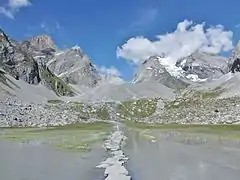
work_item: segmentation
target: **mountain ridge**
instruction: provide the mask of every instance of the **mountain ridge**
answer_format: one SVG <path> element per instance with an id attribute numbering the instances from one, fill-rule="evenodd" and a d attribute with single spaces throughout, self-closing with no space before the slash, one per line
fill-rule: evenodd
<path id="1" fill-rule="evenodd" d="M 0 54 L 1 58 L 0 65 L 3 70 L 0 69 L 0 126 L 44 126 L 61 125 L 82 122 L 93 122 L 99 120 L 113 119 L 119 121 L 130 120 L 149 123 L 198 123 L 202 124 L 206 123 L 211 124 L 238 123 L 240 120 L 234 120 L 228 118 L 231 113 L 237 116 L 239 111 L 238 106 L 230 104 L 238 102 L 240 94 L 238 90 L 239 73 L 231 74 L 229 67 L 236 69 L 240 65 L 234 56 L 229 64 L 226 58 L 220 57 L 214 54 L 207 54 L 202 52 L 198 52 L 177 61 L 176 64 L 169 64 L 170 57 L 160 56 L 151 56 L 141 65 L 132 82 L 123 81 L 116 75 L 99 70 L 89 57 L 79 46 L 61 50 L 52 46 L 52 43 L 44 43 L 41 46 L 41 41 L 37 41 L 40 48 L 34 46 L 28 41 L 19 42 L 9 39 L 5 32 L 0 41 Z M 221 118 L 216 117 L 216 112 L 220 112 Z M 220 59 L 224 64 L 221 66 L 217 63 Z M 229 107 L 225 110 L 223 106 Z M 197 108 L 200 112 L 195 112 Z"/>

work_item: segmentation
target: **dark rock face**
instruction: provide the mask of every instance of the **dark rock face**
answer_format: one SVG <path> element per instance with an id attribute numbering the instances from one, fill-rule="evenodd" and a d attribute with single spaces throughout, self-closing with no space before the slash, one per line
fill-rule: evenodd
<path id="1" fill-rule="evenodd" d="M 238 71 L 238 67 L 237 69 L 239 63 L 237 62 L 240 60 L 236 60 L 240 58 L 240 42 L 238 42 L 238 43 L 234 49 L 233 50 L 230 57 L 229 56 L 228 63 L 228 72 L 232 72 L 233 73 Z"/>
<path id="2" fill-rule="evenodd" d="M 240 60 L 238 57 L 233 63 L 231 67 L 231 72 L 234 73 L 236 72 L 240 72 Z"/>
<path id="3" fill-rule="evenodd" d="M 38 67 L 38 63 L 34 60 L 34 58 L 23 50 L 19 44 L 15 42 L 10 40 L 6 34 L 0 29 L 0 64 L 3 68 L 5 70 L 10 73 L 13 77 L 18 77 L 23 80 L 30 84 L 37 84 L 41 81 Z"/>

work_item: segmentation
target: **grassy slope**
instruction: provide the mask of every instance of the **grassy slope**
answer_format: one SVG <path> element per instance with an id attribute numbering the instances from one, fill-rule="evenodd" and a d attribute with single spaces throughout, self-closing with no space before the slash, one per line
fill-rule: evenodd
<path id="1" fill-rule="evenodd" d="M 142 99 L 140 100 L 134 100 L 124 101 L 119 104 L 112 102 L 103 103 L 99 104 L 89 103 L 75 102 L 71 102 L 70 105 L 71 109 L 78 113 L 80 118 L 86 118 L 86 119 L 91 117 L 98 118 L 103 120 L 107 120 L 110 119 L 110 111 L 112 111 L 113 110 L 115 114 L 119 114 L 119 118 L 123 119 L 121 120 L 130 119 L 128 120 L 143 118 L 152 116 L 156 111 L 157 105 L 157 99 Z M 60 100 L 49 100 L 48 103 L 50 104 L 57 105 L 61 105 L 62 101 Z"/>
<path id="2" fill-rule="evenodd" d="M 47 82 L 52 90 L 59 96 L 74 96 L 75 94 L 72 88 L 60 78 L 55 75 L 46 67 L 42 67 L 40 68 L 40 72 L 42 79 L 43 79 Z"/>
<path id="3" fill-rule="evenodd" d="M 121 116 L 121 117 L 125 119 L 129 119 L 142 118 L 149 117 L 155 113 L 156 112 L 157 104 L 157 99 L 142 99 L 140 100 L 131 100 L 122 102 L 118 107 L 118 112 Z"/>

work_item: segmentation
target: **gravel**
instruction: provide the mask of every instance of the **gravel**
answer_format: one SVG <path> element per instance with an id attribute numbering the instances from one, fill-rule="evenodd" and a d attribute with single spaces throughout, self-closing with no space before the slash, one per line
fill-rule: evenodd
<path id="1" fill-rule="evenodd" d="M 4 100 L 0 101 L 0 127 L 35 127 L 56 126 L 70 124 L 80 122 L 91 122 L 95 121 L 95 120 L 91 118 L 87 119 L 83 119 L 79 118 L 77 112 L 71 109 L 70 106 L 60 105 L 62 106 L 47 105 L 28 103 L 24 103 L 21 101 L 17 99 L 11 98 L 7 98 Z"/>

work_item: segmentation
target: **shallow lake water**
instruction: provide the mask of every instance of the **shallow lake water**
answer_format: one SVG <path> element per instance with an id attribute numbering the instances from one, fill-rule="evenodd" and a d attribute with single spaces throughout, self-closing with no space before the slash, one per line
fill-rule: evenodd
<path id="1" fill-rule="evenodd" d="M 43 180 L 47 179 L 52 180 L 93 180 L 103 179 L 104 172 L 100 169 L 94 168 L 108 155 L 102 145 L 105 134 L 105 131 L 91 130 L 89 131 L 69 129 L 71 130 L 52 130 L 30 129 L 0 129 L 0 180 Z"/>
<path id="2" fill-rule="evenodd" d="M 106 155 L 104 149 L 99 146 L 94 147 L 91 152 L 81 153 L 71 152 L 60 150 L 47 146 L 43 145 L 33 146 L 23 146 L 15 142 L 11 142 L 0 140 L 0 180 L 43 180 L 47 179 L 56 180 L 92 180 L 103 179 L 103 173 L 101 169 L 96 169 L 95 167 Z"/>
<path id="3" fill-rule="evenodd" d="M 240 180 L 240 145 L 238 142 L 220 141 L 216 138 L 212 138 L 206 135 L 192 135 L 186 134 L 182 135 L 176 132 L 169 131 L 155 131 L 148 135 L 137 131 L 124 128 L 125 134 L 128 138 L 126 145 L 123 148 L 124 153 L 129 157 L 126 167 L 130 174 L 133 180 Z M 45 144 L 22 144 L 18 141 L 11 139 L 0 139 L 0 180 L 43 180 L 48 179 L 55 180 L 104 180 L 104 170 L 95 168 L 98 164 L 108 156 L 100 141 L 93 143 L 89 152 L 73 152 L 66 149 L 61 149 Z M 76 133 L 71 132 L 71 136 L 58 131 L 59 137 L 68 139 L 73 136 L 76 137 Z M 15 134 L 14 135 L 21 140 L 27 138 L 33 140 L 37 136 L 30 136 Z M 51 136 L 45 134 L 44 138 Z M 97 134 L 92 133 L 94 138 Z"/>
<path id="4" fill-rule="evenodd" d="M 208 138 L 202 137 L 205 141 L 201 141 L 201 137 L 193 137 L 187 136 L 183 137 L 177 136 L 170 138 L 159 133 L 157 139 L 149 139 L 145 138 L 137 132 L 131 131 L 127 132 L 128 138 L 128 142 L 124 149 L 125 152 L 130 158 L 128 162 L 127 167 L 131 175 L 133 180 L 206 180 L 240 180 L 240 144 L 233 146 L 233 144 L 226 146 Z"/>

